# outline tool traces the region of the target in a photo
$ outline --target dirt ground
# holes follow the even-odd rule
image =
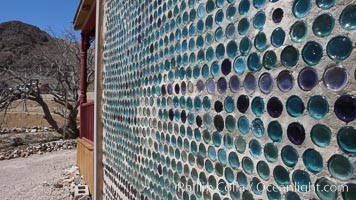
[[[0,112],[0,127],[5,128],[11,128],[20,127],[29,128],[35,126],[40,126],[44,127],[44,126],[48,127],[49,125],[45,119],[43,118],[43,114],[42,109],[39,105],[34,102],[30,101],[19,101],[10,109],[8,111],[6,115],[4,123],[1,123],[4,113]],[[61,107],[53,101],[53,97],[50,95],[43,95],[43,98],[49,107],[52,112],[57,111],[61,109]],[[59,126],[65,124],[63,119],[57,115],[53,114],[54,119],[59,123]],[[94,98],[94,92],[87,92],[87,100],[91,102]],[[79,120],[79,113],[78,118]]]
[[[19,113],[15,112],[9,112],[7,114],[5,122],[2,127],[10,128],[14,128],[16,127],[23,128],[21,127],[29,128],[34,126],[49,127],[49,125],[47,121],[43,118],[43,114],[41,113],[36,113],[32,112],[28,113],[23,112]],[[60,123],[61,124],[63,124],[63,120],[58,116],[54,116],[54,119]],[[1,113],[0,115],[0,119],[2,119],[3,115]]]
[[[30,101],[19,101],[14,103],[12,108],[8,110],[4,121],[1,125],[1,127],[6,128],[15,128],[20,127],[29,128],[35,126],[50,126],[47,122],[43,117],[42,109],[39,105],[34,102]],[[45,101],[49,107],[52,112],[61,109],[52,99],[51,95],[44,95],[43,97]],[[56,121],[57,119],[60,125],[63,121],[58,115],[53,115]],[[0,118],[2,122],[4,113],[0,113]]]
[[[70,150],[53,151],[49,153],[45,153],[41,155],[35,154],[27,158],[19,158],[0,161],[0,200],[46,200],[69,199],[68,194],[63,188],[57,188],[54,186],[63,176],[63,171],[76,164],[76,149]],[[37,126],[40,127],[50,127],[43,115],[41,107],[30,101],[26,101],[26,107],[24,102],[20,102],[8,111],[5,119],[5,123],[1,123],[3,118],[4,113],[0,113],[0,128],[29,128]],[[34,133],[30,132],[24,133],[14,133],[0,134],[0,153],[4,151],[15,148],[10,145],[13,137],[24,139],[24,147],[29,144],[54,140],[61,137],[58,133],[50,132],[38,132]],[[53,102],[50,96],[45,96],[45,100],[52,111],[59,109],[58,105]],[[60,125],[64,123],[60,117],[53,115]],[[88,100],[92,99],[94,95],[90,94]]]
[[[0,161],[0,198],[4,200],[50,200],[65,199],[63,188],[56,188],[53,186],[60,178],[65,169],[67,169],[71,166],[75,165],[76,161],[76,150],[64,150],[56,152],[46,153],[42,155],[34,155],[29,158],[20,158]]]

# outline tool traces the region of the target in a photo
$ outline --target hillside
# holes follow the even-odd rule
[[[62,49],[60,53],[58,50],[59,46],[68,48],[70,45],[69,41],[52,37],[51,35],[35,26],[18,21],[10,21],[6,22],[0,23],[0,68],[3,67],[9,68],[22,76],[40,80],[40,83],[53,83],[52,78],[47,76],[47,74],[53,74],[52,71],[57,67],[53,61],[47,58],[56,58],[56,62],[61,62],[61,57],[65,57],[67,53],[71,59],[74,55],[69,55],[71,52]],[[4,81],[4,77],[0,77],[0,83]],[[73,46],[77,46],[79,43],[73,43]]]
[[[18,56],[23,54],[24,55],[31,53],[38,46],[50,46],[52,38],[49,34],[41,30],[37,27],[18,21],[11,21],[5,22],[0,24],[0,51],[1,55],[0,59],[4,59],[3,55],[6,53],[11,54]]]
[[[49,92],[54,91],[63,91],[63,88],[68,88],[67,93],[68,102],[75,105],[78,100],[79,89],[80,59],[80,46],[75,37],[75,32],[70,30],[64,32],[61,36],[63,38],[56,38],[35,26],[18,21],[0,22],[0,102],[2,99],[5,106],[14,97],[19,98],[17,94],[21,93],[21,100],[18,99],[8,108],[5,123],[1,123],[5,112],[0,109],[0,127],[5,127],[9,128],[18,127],[45,126],[49,126],[48,122],[43,116],[43,107],[37,101],[28,101],[28,96],[27,92],[32,84],[37,83],[32,80],[39,80],[39,86],[41,93],[41,97],[47,105],[55,120],[62,126],[64,120],[58,115],[53,113],[62,113],[64,110],[61,102],[64,98],[59,97],[57,92],[57,99],[59,103],[54,102],[54,96]],[[88,62],[89,70],[93,70],[94,52],[92,47],[87,54],[89,55]],[[92,84],[89,84],[88,91],[92,91]],[[74,117],[77,115],[69,115]]]
[[[17,21],[12,21],[8,22],[0,23],[0,66],[8,66],[16,68],[12,70],[28,69],[30,72],[32,67],[45,67],[49,65],[42,59],[40,59],[38,55],[43,54],[43,52],[53,53],[55,52],[48,51],[53,48],[53,44],[54,40],[49,34],[41,30],[37,27]]]

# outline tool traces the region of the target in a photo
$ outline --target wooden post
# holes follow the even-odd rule
[[[80,137],[82,136],[84,127],[83,120],[85,116],[84,115],[82,107],[82,104],[87,102],[86,89],[87,91],[87,51],[89,47],[89,36],[87,33],[83,32],[81,34],[81,55],[80,74]]]
[[[81,57],[80,76],[80,103],[86,103],[87,99],[86,98],[87,80],[87,51],[89,47],[89,38],[88,34],[84,33],[82,33],[81,36]]]

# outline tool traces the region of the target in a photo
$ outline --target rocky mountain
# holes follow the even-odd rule
[[[22,60],[28,57],[35,57],[43,52],[45,52],[53,46],[53,38],[47,33],[41,30],[37,27],[18,21],[10,21],[8,22],[0,23],[0,66],[15,66],[16,61],[19,68],[27,67],[32,61],[31,66],[45,66],[46,64],[43,60],[39,59],[39,60],[34,59],[28,60]],[[20,61],[23,63],[18,63]]]
[[[61,39],[52,37],[51,35],[35,26],[18,21],[10,21],[6,22],[0,23],[0,68],[8,68],[23,76],[30,77],[34,79],[38,79],[43,83],[52,83],[51,78],[46,75],[51,73],[51,70],[57,67],[55,63],[57,62],[61,62],[62,56],[65,60],[69,57],[73,58],[72,54],[66,58],[64,54],[73,53],[66,49],[66,47],[71,48],[68,41]],[[0,77],[0,83],[5,81],[5,77]],[[63,47],[60,52],[58,45]],[[52,61],[51,58],[55,58],[56,62]],[[74,45],[78,45],[77,43],[73,43]]]

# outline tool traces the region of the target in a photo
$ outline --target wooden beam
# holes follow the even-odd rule
[[[82,30],[86,24],[86,23],[91,15],[94,10],[95,12],[95,8],[96,0],[81,0],[76,12],[75,16],[73,20],[74,28],[76,30]]]

